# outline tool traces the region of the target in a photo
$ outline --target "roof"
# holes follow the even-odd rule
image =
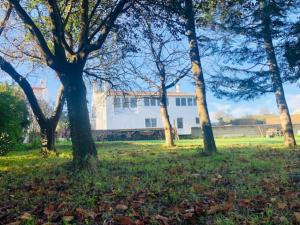
[[[139,91],[136,92],[132,91],[128,92],[114,91],[109,91],[107,94],[110,96],[157,96],[160,94],[157,92],[153,92],[147,91],[143,92]],[[180,97],[180,96],[184,97],[184,96],[188,97],[195,96],[195,94],[194,93],[182,92],[176,92],[172,91],[174,92],[167,92],[167,96],[172,96],[176,97],[176,96]]]

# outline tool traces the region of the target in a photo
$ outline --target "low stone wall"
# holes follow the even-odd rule
[[[269,129],[281,129],[281,125],[236,125],[232,126],[214,126],[213,128],[213,132],[215,137],[230,137],[255,136],[266,136],[266,131]],[[202,136],[201,129],[198,127],[194,127],[192,128],[191,129],[192,137],[195,138]],[[295,135],[299,133],[300,129],[300,124],[294,124],[293,127]]]
[[[126,130],[93,130],[92,133],[93,137],[95,141],[123,141],[142,140],[163,140],[164,138],[164,133],[163,129],[139,129],[131,130],[133,129],[130,129]]]

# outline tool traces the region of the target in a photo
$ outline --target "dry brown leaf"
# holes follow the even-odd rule
[[[234,206],[233,203],[234,202],[229,201],[231,202],[225,202],[224,204],[220,205],[215,205],[211,206],[207,212],[208,215],[210,215],[214,214],[218,212],[227,212],[232,210]]]
[[[123,210],[124,211],[128,209],[128,206],[123,204],[117,204],[115,208],[118,210]]]
[[[183,217],[188,220],[189,219],[191,219],[193,217],[194,213],[190,212],[183,214]]]
[[[294,216],[295,216],[297,222],[300,223],[300,212],[294,212]]]
[[[47,206],[44,210],[44,214],[48,216],[52,215],[54,213],[54,209],[55,209],[54,205],[51,204]]]
[[[144,222],[140,220],[136,220],[135,223],[135,225],[144,225],[145,223]]]
[[[19,220],[17,221],[6,224],[7,225],[19,225],[23,222]]]
[[[159,215],[155,215],[157,216],[155,218],[160,221],[163,225],[169,225],[169,218]]]
[[[74,216],[63,216],[62,220],[63,218],[63,221],[67,222],[71,222],[74,218]]]
[[[132,216],[137,217],[139,217],[140,216],[139,212],[135,211],[137,210],[132,209]]]
[[[129,217],[125,216],[118,216],[114,218],[114,220],[122,225],[135,225],[134,221]]]
[[[30,213],[26,212],[19,218],[22,220],[31,220],[32,219],[32,215]]]
[[[92,211],[88,211],[84,209],[80,208],[76,208],[76,210],[75,210],[79,215],[80,217],[85,218],[90,218],[94,219],[96,216],[96,214]]]
[[[219,210],[220,212],[221,206],[219,205],[215,205],[211,206],[207,212],[208,215],[211,215],[217,213]]]
[[[287,206],[287,204],[283,202],[278,202],[277,205],[278,209],[282,210],[286,208]]]
[[[231,211],[234,207],[233,202],[228,202],[224,203],[222,207],[222,211],[225,212]]]
[[[239,206],[244,207],[250,206],[248,205],[251,203],[251,199],[242,199],[241,201],[240,199]]]

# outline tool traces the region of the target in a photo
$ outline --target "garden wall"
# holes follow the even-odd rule
[[[217,137],[230,137],[255,136],[266,136],[266,131],[269,129],[281,129],[281,125],[267,125],[263,124],[265,125],[244,125],[224,126],[214,126],[213,128],[214,136]],[[193,138],[196,138],[202,135],[201,133],[201,129],[198,127],[193,127],[191,132]],[[294,124],[293,127],[295,135],[297,135],[300,131],[300,124]]]
[[[138,140],[163,140],[164,138],[164,130],[162,129],[127,129],[123,130],[93,130],[92,133],[95,141],[122,141],[127,140],[125,141]]]

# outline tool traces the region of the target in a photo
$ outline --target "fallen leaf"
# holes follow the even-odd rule
[[[286,208],[287,206],[287,204],[283,202],[278,202],[277,205],[278,209],[282,210]]]
[[[183,217],[186,219],[191,219],[193,217],[194,213],[190,212],[183,214]]]
[[[163,225],[169,225],[169,219],[166,217],[160,215],[156,215],[156,217],[155,218],[160,221]]]
[[[32,215],[27,212],[26,212],[19,218],[22,220],[31,220],[32,219]]]
[[[137,217],[141,216],[140,215],[136,210],[132,209],[132,216]]]
[[[233,208],[233,202],[229,201],[231,202],[225,202],[224,204],[220,205],[215,205],[211,206],[207,212],[208,215],[210,215],[214,214],[218,212],[227,212],[232,210]]]
[[[244,207],[250,206],[248,205],[251,203],[251,199],[242,199],[241,201],[240,199],[239,206]]]
[[[297,222],[300,222],[300,212],[294,212],[294,216],[295,216]]]
[[[19,221],[12,222],[5,225],[19,225],[23,222],[21,221],[17,220]]]
[[[140,220],[136,220],[135,223],[135,225],[144,225],[145,223],[144,222]]]
[[[217,213],[219,211],[220,211],[221,208],[220,205],[215,205],[211,206],[207,212],[208,215],[211,215]]]
[[[134,221],[129,217],[125,216],[118,216],[114,218],[115,221],[122,225],[135,225]]]
[[[123,210],[124,211],[128,209],[128,206],[123,204],[117,204],[115,208],[118,210]]]
[[[54,205],[50,205],[52,204],[48,205],[44,210],[44,214],[48,216],[52,215],[54,212]]]
[[[234,202],[229,201],[231,202],[227,202],[223,204],[222,209],[223,212],[227,212],[232,210],[234,206],[233,203]]]
[[[79,215],[80,217],[85,218],[90,218],[94,219],[96,216],[96,214],[92,211],[88,211],[84,209],[80,208],[76,208],[76,210],[75,210]]]
[[[71,222],[74,218],[74,216],[63,216],[62,220],[63,218],[63,221],[67,222]]]

